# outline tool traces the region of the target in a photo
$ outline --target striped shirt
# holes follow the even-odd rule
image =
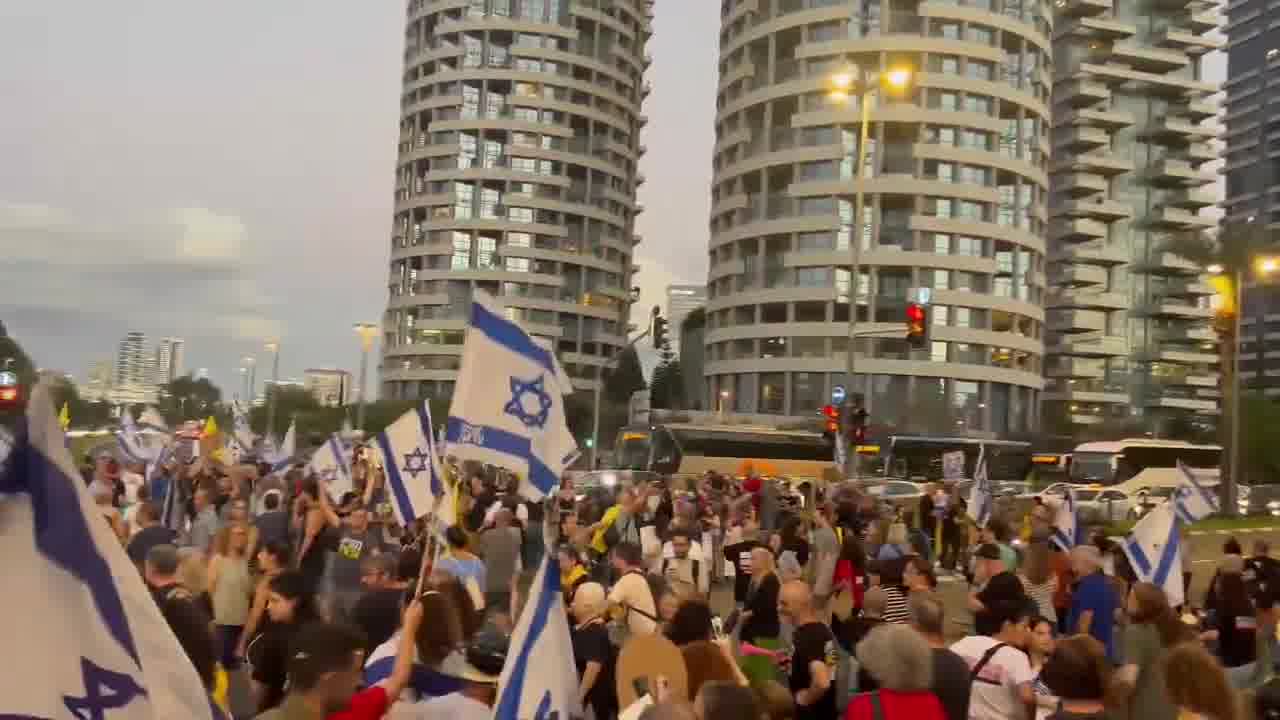
[[[1053,602],[1053,598],[1057,588],[1057,578],[1052,576],[1045,582],[1034,586],[1026,577],[1019,575],[1020,580],[1027,594],[1036,604],[1039,614],[1053,623],[1058,622]]]
[[[886,596],[886,605],[883,620],[887,623],[897,623],[904,624],[910,622],[910,613],[908,607],[908,599],[906,591],[900,586],[882,586]]]

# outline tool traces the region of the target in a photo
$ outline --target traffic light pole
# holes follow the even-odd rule
[[[865,392],[860,392],[855,382],[857,325],[857,298],[860,287],[860,248],[865,226],[865,201],[863,189],[864,170],[866,162],[866,147],[868,143],[871,89],[865,81],[859,97],[860,123],[856,169],[854,174],[855,194],[854,224],[855,232],[850,240],[849,321],[846,359],[847,389],[845,407],[840,414],[840,435],[842,443],[848,435],[847,423],[857,397],[865,397]],[[859,457],[855,447],[845,454],[846,466],[843,470],[844,477],[857,479],[859,469]]]

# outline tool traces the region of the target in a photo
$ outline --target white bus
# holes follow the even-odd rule
[[[1223,450],[1219,445],[1196,445],[1180,441],[1145,439],[1125,439],[1120,441],[1091,442],[1078,445],[1072,453],[1069,471],[1070,482],[1077,484],[1093,484],[1116,487],[1129,493],[1145,488],[1174,487],[1182,483],[1177,467],[1178,460],[1191,468],[1202,485],[1217,485],[1220,479],[1219,469]]]

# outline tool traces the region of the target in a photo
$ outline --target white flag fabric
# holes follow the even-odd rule
[[[222,718],[126,553],[95,506],[66,448],[46,385],[42,383],[32,393],[25,417],[19,420],[12,435],[0,428],[0,561],[11,577],[22,579],[5,589],[0,636],[24,654],[21,662],[8,662],[0,676],[0,717],[134,720],[205,719]]]
[[[450,455],[461,461],[471,460],[506,468],[520,476],[520,491],[526,498],[537,501],[554,491],[565,468],[578,457],[577,444],[566,424],[564,396],[572,391],[571,381],[549,348],[507,318],[489,295],[477,290],[472,300],[470,321],[464,346],[461,370],[452,400],[446,434]]]
[[[494,709],[494,720],[542,720],[554,717],[562,719],[582,716],[578,698],[578,683],[571,638],[561,587],[559,565],[553,553],[547,553],[530,588],[531,596],[525,605],[511,638],[510,648],[497,686],[498,694]]]
[[[1199,482],[1190,468],[1179,460],[1176,466],[1182,477],[1182,481],[1172,498],[1175,512],[1184,523],[1190,524],[1206,518],[1218,512],[1219,508],[1218,499],[1212,489],[1205,487]]]
[[[1074,495],[1074,490],[1069,489],[1064,498],[1055,511],[1050,541],[1064,551],[1068,551],[1080,542],[1082,528],[1079,522],[1077,505]]]
[[[124,460],[133,463],[149,464],[154,461],[160,452],[160,448],[152,446],[139,430],[130,412],[126,408],[121,415],[121,428],[116,434],[118,447]]]
[[[979,456],[974,472],[973,484],[968,498],[967,513],[975,522],[978,527],[985,527],[990,519],[994,504],[994,493],[989,479],[985,455],[985,450]]]
[[[439,458],[435,451],[434,434],[429,406],[424,399],[421,405],[407,412],[374,438],[380,453],[392,504],[401,523],[406,526],[431,511],[437,498],[444,494],[444,481]]]
[[[161,431],[167,431],[168,428],[163,418],[154,406],[147,406],[144,410],[139,420],[142,426]]]
[[[354,488],[351,465],[352,446],[337,433],[333,433],[315,452],[308,465],[308,474],[315,474],[327,480],[329,488],[338,499]]]
[[[232,435],[245,450],[251,449],[254,445],[255,438],[250,426],[250,422],[247,409],[239,404],[239,402],[233,402],[233,426]]]
[[[1154,508],[1138,521],[1124,542],[1123,549],[1138,579],[1144,582],[1149,582],[1164,590],[1171,606],[1176,607],[1184,603],[1181,552],[1180,522],[1173,508],[1167,502]]]
[[[289,427],[283,440],[278,449],[273,446],[268,448],[266,454],[267,460],[272,466],[272,472],[280,472],[288,468],[296,453],[296,422],[292,422]]]

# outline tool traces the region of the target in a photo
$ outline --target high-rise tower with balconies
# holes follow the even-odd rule
[[[499,298],[511,319],[552,342],[576,387],[591,388],[598,370],[625,346],[636,233],[638,163],[645,150],[639,137],[646,120],[640,109],[649,89],[644,80],[652,16],[650,0],[411,0],[408,4],[395,211],[381,373],[383,398],[449,397],[457,374],[471,292],[480,288]]]
[[[707,406],[742,412],[811,415],[828,402],[837,383],[865,396],[873,421],[937,432],[1005,435],[1034,429],[1042,384],[1042,339],[1049,119],[1051,8],[1042,0],[723,0],[706,331]],[[912,350],[904,338],[905,304],[924,287],[932,297],[931,344]],[[874,86],[894,71],[910,78],[897,92],[853,90],[846,98],[828,93],[834,78],[854,73]],[[863,97],[869,102],[864,172],[856,171]],[[856,380],[850,387],[846,372],[850,342],[856,351]],[[856,242],[859,273],[851,283],[852,243]],[[863,218],[855,217],[856,191],[864,193]]]
[[[1215,337],[1209,326],[1211,289],[1202,276],[1204,269],[1166,251],[1170,239],[1180,234],[1202,232],[1216,223],[1199,212],[1217,201],[1208,188],[1216,176],[1206,165],[1218,157],[1210,142],[1217,132],[1202,122],[1215,115],[1218,106],[1207,100],[1219,87],[1203,79],[1201,61],[1219,42],[1204,35],[1220,24],[1211,0],[1056,0],[1052,151],[1046,348],[1048,356],[1044,414],[1061,430],[1141,416],[1154,427],[1189,412],[1208,422],[1218,407]]]

